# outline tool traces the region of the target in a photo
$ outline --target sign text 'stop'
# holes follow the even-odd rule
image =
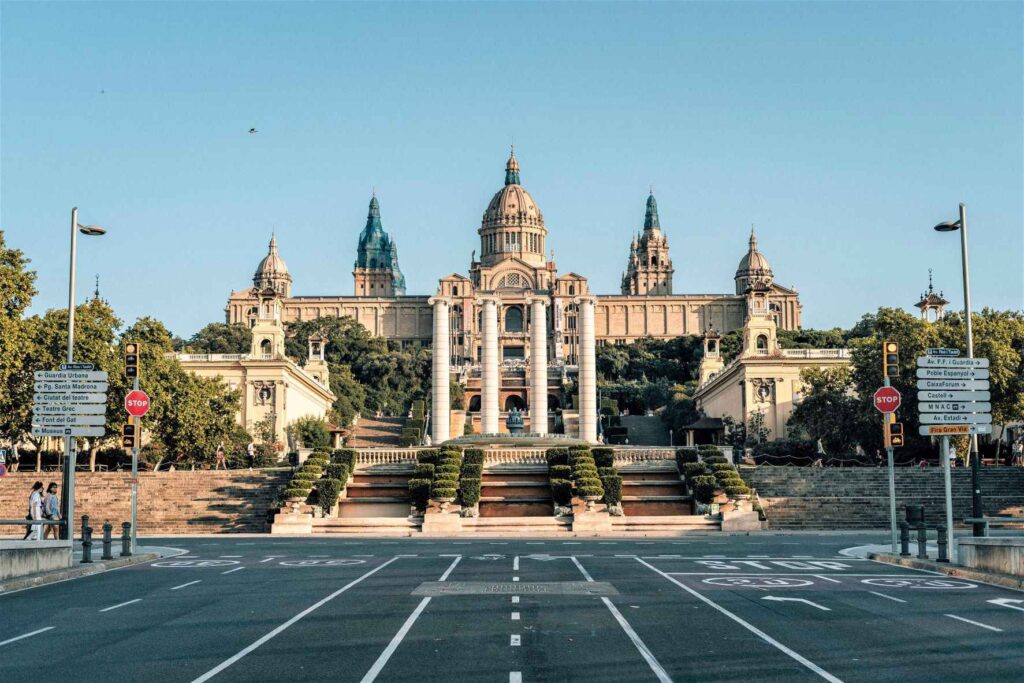
[[[125,398],[125,409],[131,416],[140,417],[146,414],[150,407],[150,400],[148,396],[144,391],[138,390],[133,390],[128,393]]]
[[[900,407],[901,401],[901,395],[897,389],[891,387],[882,387],[877,390],[873,396],[873,401],[876,408],[883,413],[889,413],[894,412]]]

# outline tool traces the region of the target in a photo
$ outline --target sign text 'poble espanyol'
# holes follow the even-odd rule
[[[923,379],[969,380],[985,380],[989,379],[989,370],[986,368],[972,369],[974,368],[950,368],[918,367],[916,377]]]

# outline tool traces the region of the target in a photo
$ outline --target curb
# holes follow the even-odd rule
[[[913,558],[906,558],[884,553],[868,553],[868,558],[879,562],[911,568],[930,571],[979,582],[1017,590],[1024,590],[1024,578],[1009,575],[986,572],[957,565]]]
[[[149,552],[123,558],[116,558],[112,560],[94,562],[88,565],[79,564],[66,569],[62,569],[13,579],[0,584],[0,595],[21,590],[83,577],[111,570],[155,560],[160,558],[161,554]]]

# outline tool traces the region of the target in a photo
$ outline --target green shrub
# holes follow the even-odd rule
[[[692,463],[685,463],[683,466],[683,474],[687,481],[688,481],[698,476],[702,476],[710,474],[710,470],[706,464],[699,462]]]
[[[569,451],[565,448],[551,448],[546,451],[546,456],[549,466],[556,465],[568,465],[568,459]]]
[[[415,418],[410,418],[412,419],[407,419],[403,426],[403,429],[416,429],[421,435],[425,426],[425,422],[423,419]]]
[[[299,471],[306,471],[313,472],[317,474],[322,474],[324,466],[314,462],[310,462],[308,459],[299,469]]]
[[[481,449],[471,448],[473,449],[466,449],[463,453],[463,459],[465,463],[484,465],[484,451]]]
[[[399,447],[411,447],[415,446],[419,444],[419,439],[414,436],[407,436],[403,435],[399,437]]]
[[[317,455],[312,455],[306,460],[304,464],[314,465],[321,467],[326,467],[330,462],[329,456],[319,454]]]
[[[427,463],[421,463],[414,466],[413,474],[413,478],[418,478],[433,479],[435,472],[435,465]]]
[[[590,453],[591,450],[589,446],[583,445],[574,445],[567,448],[570,453],[577,452],[583,452]]]
[[[563,506],[567,505],[571,502],[572,496],[572,482],[565,479],[552,479],[550,483],[552,496],[553,500],[556,505]]]
[[[618,505],[622,499],[622,477],[617,475],[602,476],[600,480],[604,491],[604,502],[609,505]]]
[[[599,484],[588,484],[584,486],[578,486],[577,488],[578,492],[581,497],[596,497],[600,498],[604,496],[603,487]],[[587,480],[590,481],[595,481],[600,482],[599,478],[598,480]]]
[[[461,478],[459,484],[459,493],[463,506],[470,507],[474,506],[480,499],[481,489],[481,480],[478,478]]]
[[[743,480],[740,474],[734,469],[724,469],[724,470],[713,471],[714,476],[720,480],[732,479]]]
[[[334,479],[323,479],[318,482],[317,487],[317,503],[325,514],[330,512],[331,508],[336,504],[343,486],[342,480]]]
[[[417,461],[422,464],[437,464],[438,452],[436,449],[425,449],[418,452],[417,457]]]
[[[614,466],[614,449],[605,447],[593,448],[591,452],[594,459],[599,468],[603,467],[608,468]]]
[[[439,464],[435,470],[435,476],[448,473],[457,475],[460,473],[460,469],[459,465],[455,464]]]
[[[330,479],[336,479],[342,482],[343,486],[348,480],[350,471],[347,465],[343,464],[329,464],[325,471],[325,476]]]
[[[317,473],[306,471],[301,470],[294,473],[291,478],[292,481],[306,480],[311,481],[319,479],[321,476]]]
[[[455,444],[446,444],[441,447],[440,450],[442,452],[457,453],[461,456],[463,451],[463,447],[459,445]]]
[[[483,466],[482,464],[471,464],[463,462],[460,472],[460,478],[470,477],[471,478],[481,478]]]
[[[729,463],[728,459],[721,455],[710,455],[702,458],[702,462],[708,464],[709,466],[716,463]]]
[[[307,499],[311,489],[302,488],[288,487],[283,491],[282,496],[287,499],[292,498],[298,498]]]
[[[733,466],[726,462],[714,462],[709,465],[710,470],[715,473],[726,470],[733,470]]]
[[[549,476],[551,480],[560,479],[570,479],[572,475],[572,468],[567,465],[554,465],[549,468]]]
[[[717,484],[716,479],[712,476],[696,476],[690,483],[694,498],[698,503],[705,504],[709,503],[713,500]]]
[[[356,459],[357,453],[355,449],[347,448],[333,450],[331,456],[331,463],[342,464],[347,466],[350,472],[354,472],[356,464]]]
[[[436,499],[434,500],[445,498],[455,498],[458,492],[457,483],[455,482],[444,482],[435,480],[431,487],[431,498]]]
[[[414,478],[409,480],[409,490],[410,498],[414,506],[419,510],[425,510],[430,497],[431,483],[430,479],[423,478],[419,479]]]
[[[699,457],[697,449],[689,447],[685,447],[676,450],[676,460],[682,464],[691,463],[695,463],[699,461]]]
[[[697,447],[697,450],[701,453],[714,453],[718,454],[722,452],[717,445],[711,444],[702,444]]]
[[[600,466],[597,468],[598,476],[602,478],[606,476],[611,476],[617,474],[617,470],[615,467],[607,466],[602,467]]]
[[[750,489],[747,485],[744,484],[740,485],[730,485],[725,487],[725,491],[728,495],[732,496],[743,495],[749,494]]]

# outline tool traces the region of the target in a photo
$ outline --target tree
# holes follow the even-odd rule
[[[833,367],[829,368],[806,368],[801,373],[801,380],[805,385],[806,396],[795,408],[788,423],[790,427],[799,430],[814,440],[821,440],[827,453],[837,455],[844,455],[852,452],[857,444],[873,429],[880,429],[880,420],[876,418],[873,423],[865,412],[863,402],[854,392],[851,367]]]
[[[325,448],[330,446],[330,432],[327,424],[325,420],[307,416],[295,420],[289,428],[303,448]]]
[[[33,354],[34,324],[23,316],[36,292],[35,284],[36,272],[27,270],[28,260],[20,250],[7,248],[4,231],[0,230],[0,438],[15,441],[30,428],[29,407],[33,377],[30,365]]]
[[[252,331],[247,325],[240,323],[227,324],[221,323],[210,323],[197,332],[180,347],[183,351],[193,353],[222,354],[244,354],[250,352],[252,341]]]

